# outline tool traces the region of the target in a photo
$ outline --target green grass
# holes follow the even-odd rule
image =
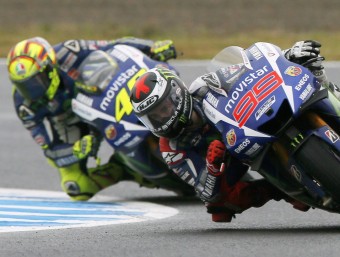
[[[219,35],[205,31],[187,34],[182,31],[158,31],[152,27],[144,27],[141,29],[132,29],[128,27],[100,26],[101,27],[89,25],[70,24],[44,25],[32,25],[24,28],[18,27],[8,29],[3,27],[0,30],[0,35],[6,35],[0,42],[0,57],[6,57],[9,50],[14,44],[23,39],[35,36],[41,36],[46,38],[52,45],[62,41],[70,39],[113,39],[125,36],[133,36],[152,39],[165,39],[169,38],[174,41],[179,53],[183,53],[177,59],[208,59],[215,55],[218,51],[227,46],[232,45],[237,45],[245,48],[255,42],[262,41],[274,43],[283,49],[288,48],[296,41],[307,39],[314,39],[322,43],[322,54],[328,61],[335,60],[340,60],[340,31],[331,33],[324,31],[301,33],[273,30],[275,31],[270,31],[266,30],[252,31],[245,33],[232,33],[228,35]]]

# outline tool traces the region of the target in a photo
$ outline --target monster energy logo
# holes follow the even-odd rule
[[[181,115],[179,118],[179,121],[183,123],[186,123],[187,121],[187,117],[186,119],[185,115]]]
[[[177,76],[171,71],[167,69],[159,68],[158,70],[161,75],[166,79],[172,78],[176,78]]]
[[[291,146],[295,148],[296,147],[302,142],[299,141],[304,139],[304,138],[302,134],[301,133],[297,135],[290,144],[291,144]]]

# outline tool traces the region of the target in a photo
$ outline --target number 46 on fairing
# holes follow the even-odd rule
[[[116,97],[115,106],[115,118],[118,123],[121,120],[125,114],[129,115],[132,113],[133,109],[132,105],[130,101],[130,92],[134,85],[136,81],[140,76],[146,72],[146,69],[140,69],[127,83],[127,88],[125,87],[121,88]]]

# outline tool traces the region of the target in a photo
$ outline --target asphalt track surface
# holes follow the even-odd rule
[[[75,228],[42,230],[19,232],[0,233],[0,256],[22,257],[27,256],[31,257],[46,256],[50,257],[69,256],[75,257],[126,256],[164,256],[169,257],[186,256],[237,256],[241,257],[254,256],[266,256],[271,257],[292,256],[327,256],[331,257],[339,256],[340,248],[340,215],[317,210],[311,210],[305,213],[295,210],[288,204],[284,202],[270,202],[263,207],[257,209],[253,208],[236,217],[231,223],[213,223],[200,201],[194,198],[181,198],[169,191],[140,188],[132,183],[124,182],[103,191],[100,195],[107,197],[112,197],[126,203],[133,202],[156,204],[158,206],[166,206],[178,211],[173,215],[162,219],[152,219],[139,222]],[[14,112],[11,96],[10,84],[5,71],[4,60],[0,60],[1,93],[0,98],[0,117],[1,121],[0,132],[1,149],[0,153],[1,171],[0,188],[8,189],[39,190],[55,191],[62,194],[59,184],[59,178],[56,170],[48,166],[39,148],[33,141],[18,120]],[[180,71],[185,81],[189,83],[195,76],[204,72],[205,61],[178,61],[173,63]],[[340,83],[339,67],[338,63],[326,63],[326,69],[331,80]],[[109,156],[110,149],[104,147],[103,154]],[[4,220],[0,212],[0,224]]]

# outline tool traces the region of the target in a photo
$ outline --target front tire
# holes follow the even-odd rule
[[[296,154],[296,159],[299,164],[308,175],[309,175],[325,188],[325,189],[338,203],[340,200],[340,153],[325,142],[319,138],[315,136],[311,136],[307,141]]]

